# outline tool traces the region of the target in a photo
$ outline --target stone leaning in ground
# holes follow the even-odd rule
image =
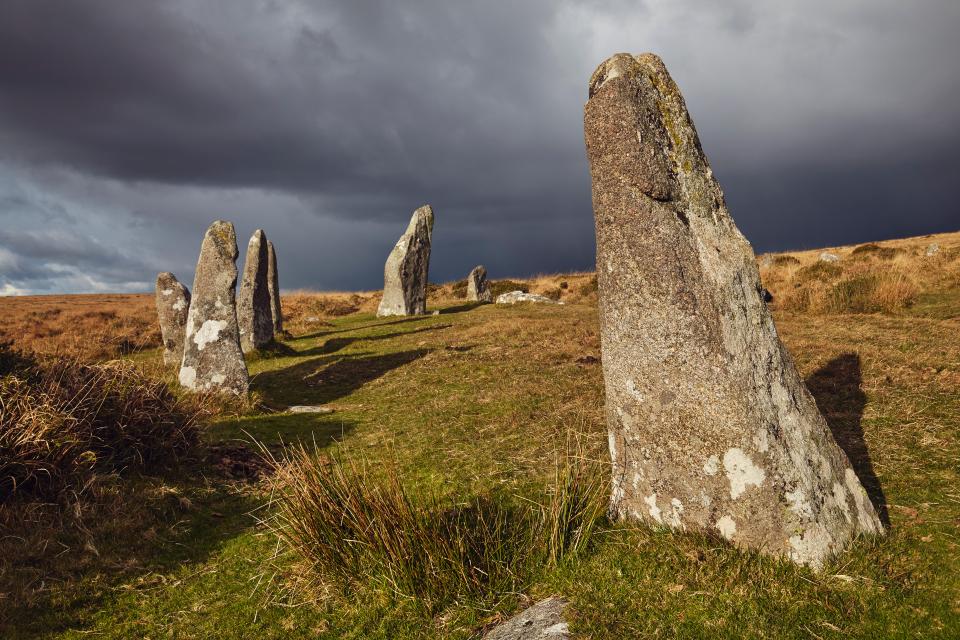
[[[215,221],[207,230],[203,240],[196,270],[191,303],[187,319],[183,358],[178,378],[181,385],[188,389],[196,391],[229,393],[246,397],[249,385],[248,373],[240,346],[235,294],[237,277],[236,259],[238,254],[233,224],[225,221]]]
[[[717,533],[731,543],[760,550],[818,568],[857,535],[883,531],[876,512],[844,452],[840,449],[781,341],[764,301],[755,255],[728,212],[720,186],[714,178],[681,95],[661,60],[652,54],[617,54],[600,65],[590,80],[584,122],[595,217],[602,356],[612,470],[611,514],[680,530],[698,529]]]

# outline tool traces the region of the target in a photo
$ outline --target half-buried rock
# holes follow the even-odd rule
[[[282,314],[282,308],[280,296],[280,289],[275,248],[273,242],[267,240],[268,254],[268,287],[270,298],[270,309],[273,327],[273,332],[274,336],[279,336],[283,333]]]
[[[880,520],[844,452],[840,449],[779,338],[761,294],[761,285],[753,251],[730,217],[680,93],[659,57],[617,54],[600,65],[591,78],[585,113],[585,138],[591,174],[597,246],[602,353],[610,450],[613,466],[611,513],[616,517],[638,519],[675,528],[712,531],[735,543],[818,567],[858,535],[883,532]]]
[[[269,277],[269,250],[266,237],[262,229],[257,229],[249,239],[242,280],[237,303],[237,312],[240,330],[240,343],[244,353],[264,347],[273,340],[273,321]]]
[[[234,228],[230,222],[216,221],[208,228],[202,244],[194,281],[193,294],[187,320],[183,358],[179,375],[180,384],[191,390],[232,393],[238,395],[246,395],[248,388],[248,374],[240,347],[235,294],[237,278],[236,260],[238,253]]]
[[[469,301],[486,302],[492,302],[492,293],[489,287],[487,276],[487,272],[484,266],[478,265],[469,274],[467,280],[467,291],[466,298]]]
[[[179,365],[182,359],[186,323],[190,305],[190,292],[171,272],[163,272],[158,275],[156,283],[155,300],[164,348],[163,357],[165,365]]]
[[[415,210],[407,229],[386,259],[384,273],[384,293],[377,312],[377,316],[392,316],[421,315],[426,313],[426,295],[434,215],[432,209],[428,204]]]

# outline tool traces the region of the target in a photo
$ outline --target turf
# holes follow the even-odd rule
[[[891,530],[885,539],[860,542],[820,573],[732,549],[713,538],[608,523],[586,554],[536,576],[522,594],[501,594],[482,607],[459,605],[429,619],[411,602],[368,589],[305,603],[294,589],[301,568],[262,522],[270,518],[268,481],[246,482],[204,459],[162,478],[140,478],[118,492],[140,496],[128,514],[115,511],[116,526],[91,526],[89,541],[98,555],[69,540],[60,563],[72,567],[35,589],[30,600],[10,600],[1,636],[13,638],[471,638],[529,600],[557,593],[571,599],[572,631],[588,638],[661,637],[725,638],[958,637],[960,631],[960,323],[956,296],[947,290],[942,298],[924,299],[921,313],[777,317],[778,327],[825,414],[888,518]],[[391,320],[360,313],[338,318],[251,359],[252,386],[263,407],[248,414],[218,417],[204,435],[210,445],[228,448],[257,440],[272,451],[297,440],[328,450],[341,446],[375,464],[394,464],[412,487],[441,494],[476,495],[493,491],[525,496],[549,477],[552,457],[572,433],[580,434],[597,457],[606,454],[596,306],[589,304],[505,307],[460,305],[433,316]],[[281,410],[292,404],[324,404],[336,410],[331,415],[290,415]]]

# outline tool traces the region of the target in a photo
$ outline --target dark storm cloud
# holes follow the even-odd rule
[[[234,219],[241,239],[259,226],[284,250],[284,287],[377,287],[385,254],[415,207],[430,201],[438,213],[432,280],[462,277],[475,263],[485,262],[494,276],[593,267],[593,235],[581,120],[586,81],[596,64],[615,51],[655,50],[664,57],[682,88],[740,227],[759,250],[840,243],[957,228],[960,214],[950,191],[960,172],[960,80],[947,61],[959,58],[960,4],[932,1],[908,7],[887,0],[786,2],[521,2],[451,3],[257,1],[123,0],[6,0],[0,4],[0,216],[8,228],[0,240],[0,279],[18,289],[136,288],[167,267],[188,281],[202,231],[213,218]]]

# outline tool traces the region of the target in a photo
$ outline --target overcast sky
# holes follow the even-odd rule
[[[282,288],[367,289],[382,287],[383,261],[416,207],[429,202],[436,213],[431,281],[459,279],[481,262],[494,278],[594,267],[594,237],[581,117],[589,75],[611,53],[652,51],[661,55],[683,92],[733,216],[757,252],[840,244],[958,229],[960,173],[960,4],[957,0],[503,1],[122,0],[0,0],[0,293],[151,291],[157,271],[170,270],[189,286],[203,231],[216,218],[235,222],[241,246],[258,226],[277,246]]]

